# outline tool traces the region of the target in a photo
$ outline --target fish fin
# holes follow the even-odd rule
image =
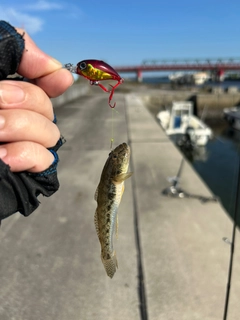
[[[96,209],[94,217],[94,220],[96,232],[98,236],[98,237],[100,241],[100,236],[99,229],[98,220],[97,209]]]
[[[116,220],[115,231],[116,237],[118,240],[118,213],[116,216]]]
[[[115,274],[116,270],[118,267],[117,257],[116,256],[115,252],[114,250],[113,254],[110,259],[106,259],[106,261],[102,256],[101,259],[102,257],[102,262],[106,271],[107,275],[111,278],[113,278],[114,274]]]
[[[116,182],[120,183],[124,181],[130,177],[132,176],[133,172],[129,172],[127,173],[123,173],[115,176],[113,180]]]
[[[98,186],[95,192],[94,199],[95,200],[97,201],[98,195]]]

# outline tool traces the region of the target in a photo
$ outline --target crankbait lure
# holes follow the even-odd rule
[[[81,61],[75,66],[69,63],[70,64],[65,64],[64,67],[68,69],[71,72],[75,73],[84,77],[89,80],[91,85],[98,85],[103,91],[108,92],[110,93],[109,98],[109,107],[114,108],[116,104],[115,102],[114,105],[111,105],[111,101],[114,93],[114,91],[122,82],[123,84],[123,80],[119,74],[109,65],[103,61],[99,60],[90,59],[88,60],[83,60]],[[110,91],[99,82],[105,80],[115,80],[118,82],[113,86],[112,84]]]

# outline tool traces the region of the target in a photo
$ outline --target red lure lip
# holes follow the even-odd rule
[[[109,98],[109,107],[114,108],[116,104],[115,102],[114,105],[111,105],[111,101],[114,93],[114,91],[122,82],[123,84],[123,80],[119,74],[110,65],[105,62],[101,60],[89,59],[85,60],[83,60],[79,62],[78,62],[76,66],[74,66],[71,64],[66,64],[63,66],[69,70],[69,71],[77,74],[84,77],[89,80],[91,85],[98,85],[103,91],[108,92],[110,93]],[[104,81],[105,80],[114,80],[118,82],[113,86],[111,85],[111,90],[109,90],[100,83],[100,81]]]

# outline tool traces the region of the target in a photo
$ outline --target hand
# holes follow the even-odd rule
[[[38,48],[27,34],[25,33],[24,37],[25,41],[25,49],[18,70],[19,74],[29,79],[32,82],[14,81],[10,80],[0,81],[0,159],[10,166],[11,171],[16,172],[23,171],[36,172],[40,172],[47,169],[54,160],[52,153],[46,149],[55,146],[60,137],[60,133],[58,127],[53,123],[54,115],[52,105],[50,98],[55,97],[63,93],[73,82],[73,78],[70,72],[62,68],[62,64],[47,55]],[[23,30],[17,29],[19,33],[24,34]]]

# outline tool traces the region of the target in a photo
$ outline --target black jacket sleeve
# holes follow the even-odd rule
[[[56,159],[49,169],[41,173],[35,174],[30,173],[26,172],[15,173],[11,172],[9,166],[0,160],[0,220],[5,218],[18,211],[25,216],[27,216],[35,210],[39,206],[39,202],[37,198],[39,194],[49,197],[59,188],[59,183],[57,177],[56,169],[57,163]]]
[[[41,194],[48,197],[58,190],[59,186],[57,175],[57,168],[58,158],[57,151],[64,141],[61,137],[55,147],[49,149],[49,151],[53,153],[55,159],[52,165],[48,169],[43,172],[35,174],[27,172],[13,173],[8,166],[0,158],[0,221],[5,218],[18,211],[25,216],[27,216],[35,210],[39,204],[37,197]],[[21,59],[24,48],[24,42],[23,35],[18,34],[14,27],[4,21],[0,21],[0,80],[4,80],[7,76],[16,72]]]
[[[14,74],[17,70],[19,63],[20,63],[25,44],[23,36],[17,32],[15,28],[6,22],[0,20],[0,80],[6,79],[8,75]]]

